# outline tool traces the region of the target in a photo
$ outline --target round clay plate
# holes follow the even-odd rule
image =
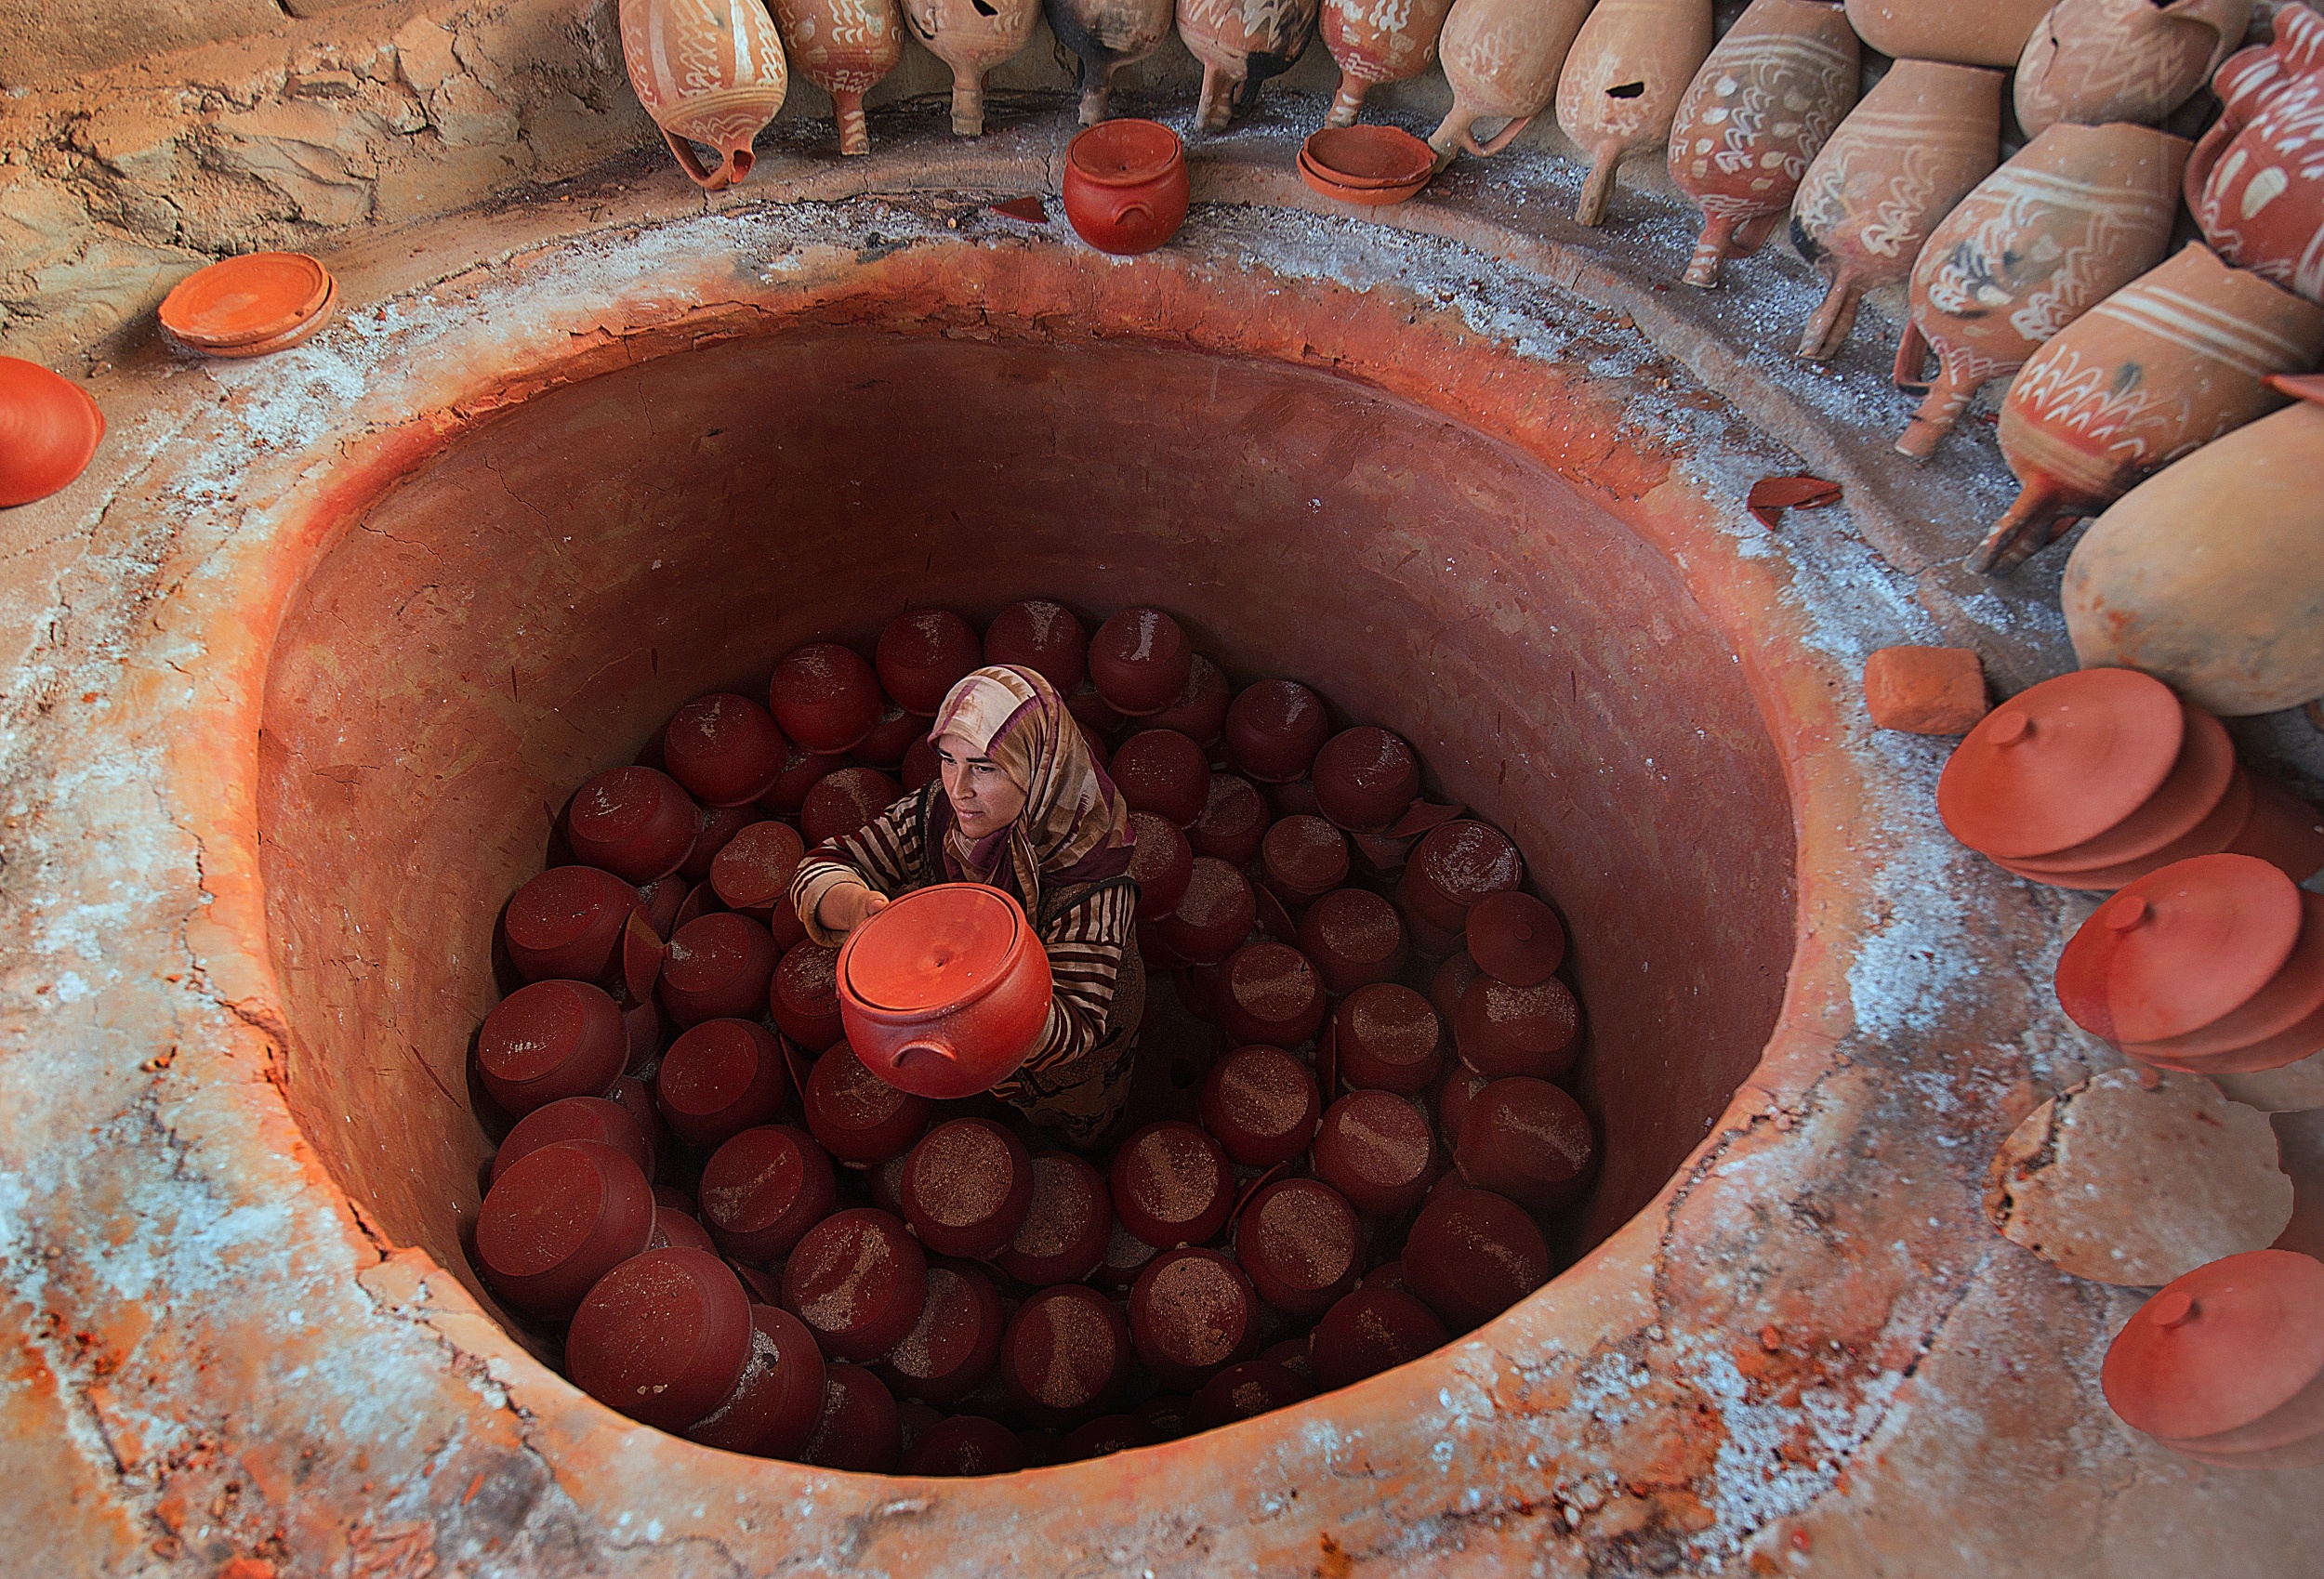
[[[314,318],[336,288],[331,274],[313,257],[297,253],[265,252],[230,258],[196,271],[174,287],[159,309],[162,323],[173,336],[191,346],[211,350],[253,345],[284,336]]]
[[[2219,853],[2174,863],[2123,888],[2087,920],[2061,954],[2054,980],[2061,1004],[2079,1025],[2109,1041],[2150,1043],[2185,1035],[2225,1018],[2258,995],[2291,954],[2303,923],[2302,893],[2278,869],[2253,857]]]
[[[1941,774],[1937,796],[1940,816],[1958,840],[1990,856],[2013,859],[2042,856],[2091,840],[2124,821],[2159,788],[2176,763],[2185,730],[2179,699],[2161,681],[2131,670],[2103,668],[2070,673],[2036,685],[1987,714],[1961,743]]]

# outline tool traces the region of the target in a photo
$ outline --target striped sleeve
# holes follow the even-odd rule
[[[1107,884],[1055,917],[1042,936],[1055,987],[1044,1033],[1023,1067],[1035,1071],[1055,1067],[1089,1053],[1104,1039],[1124,956],[1132,934],[1137,890],[1129,884]]]
[[[892,899],[913,885],[924,865],[918,814],[919,797],[916,793],[900,800],[859,831],[822,844],[807,853],[795,875],[789,897],[812,941],[835,948],[846,935],[825,928],[816,917],[816,910],[829,890],[849,882],[860,882]]]

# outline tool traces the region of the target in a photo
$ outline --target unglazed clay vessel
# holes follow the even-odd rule
[[[619,20],[626,66],[639,100],[659,127],[682,169],[705,190],[720,191],[747,177],[754,159],[750,143],[780,109],[788,88],[787,65],[774,22],[761,5],[723,5],[717,0],[620,0]],[[693,144],[707,144],[722,156],[715,170],[703,164]]]
[[[1901,454],[1925,459],[1985,383],[2016,370],[2040,346],[2101,299],[2159,263],[2176,211],[2179,182],[2190,144],[2157,130],[2121,124],[2094,128],[2059,123],[2035,139],[1974,189],[1932,232],[1913,273],[1912,317],[1897,350],[1896,381],[1900,388],[1928,389],[1921,406],[1895,446]],[[1928,386],[1920,384],[1921,364],[1934,348],[1942,370]]]
[[[1858,34],[1876,50],[1898,59],[2003,68],[2015,65],[2027,39],[2049,8],[2044,0],[1847,0],[1847,15]]]
[[[1791,227],[1793,243],[1827,280],[1827,294],[1804,330],[1796,354],[1815,361],[1835,355],[1852,328],[1864,291],[1908,278],[1929,232],[1999,160],[2001,72],[1921,60],[1898,60],[1842,122],[1808,167],[1793,203]]]
[[[2081,664],[2132,666],[2159,677],[2201,705],[2230,717],[2275,711],[2324,696],[2324,500],[2315,483],[2324,473],[2324,407],[2303,401],[2246,425],[2149,479],[2116,502],[2089,529],[2068,560],[2062,595],[2068,632]]]
[[[1461,149],[1484,157],[1502,151],[1555,97],[1562,70],[1592,0],[1454,0],[1438,42],[1439,58],[1454,97],[1454,105],[1429,140],[1440,161],[1449,161]],[[1479,119],[1505,121],[1489,141],[1479,144],[1472,131]]]
[[[2324,15],[2296,4],[2278,9],[2271,50],[2241,52],[2221,69],[2216,85],[2226,112],[2207,135],[2196,165],[2203,180],[2190,205],[2206,237],[2225,261],[2261,273],[2312,301],[2324,301],[2324,163],[2317,158],[2318,138],[2324,138]],[[2219,141],[2229,127],[2233,140]]]
[[[1601,0],[1580,28],[1560,75],[1556,105],[1557,125],[1592,161],[1577,204],[1576,221],[1591,227],[1603,221],[1621,159],[1637,149],[1665,146],[1681,100],[1711,47],[1712,25],[1710,0]]]
[[[867,155],[870,146],[862,97],[889,74],[900,61],[903,46],[903,22],[894,0],[770,0],[790,63],[802,78],[831,94],[841,154]]]
[[[2008,571],[2057,536],[2074,520],[2103,508],[2149,474],[2284,402],[2264,381],[2268,375],[2310,368],[2324,352],[2324,310],[2246,270],[2230,269],[2198,242],[2103,301],[2037,350],[2013,381],[2000,411],[2000,445],[2024,491],[1982,544],[1972,564],[1982,572]]]
[[[2203,86],[2249,29],[2252,0],[2059,0],[2028,38],[2017,62],[2013,93],[2019,123],[2030,137],[2063,120],[2093,125],[2119,121],[2157,125]]]
[[[984,129],[984,86],[985,74],[1015,55],[1026,45],[1040,11],[1040,0],[904,0],[905,22],[926,47],[953,69],[952,130],[960,137],[981,136]]]
[[[1181,38],[1204,67],[1200,101],[1200,123],[1205,130],[1218,131],[1249,111],[1264,83],[1295,64],[1317,32],[1320,0],[1177,0],[1176,20]]]
[[[1680,105],[1669,139],[1668,166],[1672,180],[1704,210],[1705,221],[1697,251],[1684,276],[1687,284],[1707,287],[1716,283],[1723,258],[1738,245],[1738,228],[1763,229],[1787,210],[1810,164],[1856,99],[1859,67],[1858,41],[1840,7],[1829,0],[1755,0],[1710,52]]]
[[[1118,256],[1147,252],[1168,242],[1183,223],[1190,199],[1190,183],[1182,141],[1169,127],[1146,119],[1125,118],[1083,130],[1068,145],[1062,193],[1069,221],[1083,239],[1101,250]]]
[[[104,415],[86,390],[46,368],[18,358],[0,356],[0,509],[28,504],[58,492],[78,478],[86,467],[105,430]]]
[[[1142,60],[1157,49],[1169,33],[1175,11],[1174,0],[1044,0],[1043,8],[1054,34],[1078,60],[1079,122],[1086,127],[1106,119],[1112,75],[1118,68]]]
[[[1319,23],[1322,37],[1340,70],[1340,86],[1325,123],[1327,127],[1355,125],[1367,92],[1373,86],[1407,80],[1421,73],[1437,57],[1438,41],[1452,0],[1324,0]]]

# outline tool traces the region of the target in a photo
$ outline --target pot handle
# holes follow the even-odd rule
[[[1128,223],[1134,217],[1141,226],[1152,225],[1154,217],[1153,211],[1143,203],[1132,202],[1118,206],[1115,211],[1114,222],[1117,227]]]
[[[898,1069],[931,1062],[953,1066],[958,1062],[958,1055],[949,1043],[933,1037],[922,1036],[905,1043],[897,1049],[892,1060]]]
[[[1527,127],[1534,117],[1529,115],[1510,120],[1488,142],[1480,144],[1469,128],[1464,126],[1460,133],[1460,144],[1472,154],[1480,157],[1490,157],[1503,151]]]

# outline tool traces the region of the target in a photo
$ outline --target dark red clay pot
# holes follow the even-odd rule
[[[1177,730],[1194,740],[1208,752],[1220,743],[1233,692],[1223,672],[1198,652],[1193,657],[1189,678],[1178,700],[1150,719],[1154,727]]]
[[[775,784],[759,802],[763,811],[777,817],[794,817],[802,809],[807,795],[823,778],[847,765],[845,755],[833,753],[808,753],[794,744]],[[884,707],[876,714],[873,728],[878,728],[878,718],[884,716]]]
[[[739,809],[768,794],[787,761],[788,746],[772,715],[756,702],[735,693],[716,692],[690,701],[672,717],[663,735],[663,758],[667,773],[706,808]]]
[[[1271,819],[1264,797],[1248,781],[1230,773],[1210,773],[1205,806],[1187,834],[1195,853],[1221,860],[1234,866],[1246,867],[1258,858]]]
[[[655,1099],[665,1122],[680,1140],[695,1147],[715,1148],[746,1129],[772,1122],[780,1115],[790,1093],[788,1074],[774,1036],[757,1023],[737,1018],[705,1021],[682,1033],[667,1051],[655,1077]]]
[[[877,675],[857,652],[838,643],[819,642],[796,648],[777,663],[770,685],[770,711],[786,737],[804,753],[837,756],[850,751],[878,724],[884,710]]]
[[[954,686],[984,662],[984,642],[971,625],[957,614],[940,609],[922,609],[901,613],[883,629],[875,651],[875,666],[881,688],[906,713],[932,719]]]
[[[16,507],[48,496],[69,485],[86,469],[106,428],[102,413],[86,390],[45,367],[17,357],[0,357],[0,508]]]
[[[1185,1435],[1194,1429],[1193,1401],[1190,1396],[1165,1392],[1156,1394],[1135,1406],[1131,1414],[1154,1430],[1160,1440],[1170,1441]]]
[[[1314,1175],[1344,1196],[1357,1210],[1376,1217],[1393,1217],[1419,1202],[1436,1175],[1436,1142],[1426,1114],[1407,1098],[1391,1092],[1367,1089],[1340,1098],[1326,1110],[1312,1151]]]
[[[1114,754],[1109,773],[1132,810],[1151,813],[1182,829],[1191,828],[1204,813],[1210,794],[1211,773],[1207,755],[1194,740],[1174,730],[1154,728],[1132,736]]]
[[[1552,1266],[1545,1238],[1523,1208],[1508,1199],[1485,1190],[1461,1188],[1447,1191],[1424,1205],[1408,1235],[1401,1260],[1407,1287],[1456,1332],[1465,1332],[1502,1312],[1548,1281]]]
[[[907,712],[891,704],[883,712],[880,721],[850,753],[855,763],[892,775],[899,770],[915,745],[924,743],[931,719]]]
[[[1085,242],[1102,251],[1125,256],[1149,252],[1171,240],[1185,220],[1191,191],[1182,142],[1173,130],[1155,121],[1126,117],[1101,122],[1078,133],[1068,145],[1062,193],[1068,220]]]
[[[529,981],[557,979],[589,981],[609,987],[621,979],[623,938],[630,916],[645,912],[645,901],[637,889],[608,872],[588,865],[555,866],[526,881],[512,897],[503,918],[503,936],[511,963]]]
[[[1024,1454],[1015,1433],[993,1419],[966,1415],[948,1417],[925,1429],[900,1458],[898,1474],[949,1478],[1007,1474],[1024,1467]]]
[[[1261,1189],[1243,1208],[1235,1227],[1235,1257],[1262,1299],[1274,1309],[1295,1317],[1319,1317],[1355,1287],[1367,1240],[1353,1206],[1335,1190],[1316,1179],[1282,1178]]]
[[[652,1427],[678,1433],[712,1412],[733,1392],[752,1353],[752,1326],[747,1297],[733,1272],[715,1256],[695,1249],[649,1250],[616,1266],[593,1286],[574,1316],[564,1343],[568,1373],[576,1386],[614,1409]]]
[[[837,965],[840,1012],[848,1039],[866,1066],[890,1084],[930,1099],[957,1099],[982,1092],[1018,1069],[1042,1033],[1052,1004],[1053,983],[1045,948],[1015,900],[1000,889],[974,883],[946,883],[914,890],[891,903],[849,933]]]
[[[524,1115],[508,1133],[492,1160],[491,1181],[495,1183],[516,1163],[540,1148],[566,1140],[588,1141],[611,1146],[631,1159],[647,1178],[652,1178],[655,1161],[654,1149],[649,1135],[628,1110],[619,1102],[601,1097],[576,1097],[548,1103]]]
[[[680,896],[709,878],[716,858],[744,829],[762,820],[763,814],[754,803],[732,807],[706,809],[694,846],[674,878],[645,887],[651,921],[665,937],[674,928],[675,905],[666,916],[656,900],[662,891],[677,888]]]
[[[699,1220],[690,1213],[667,1206],[657,1207],[649,1247],[654,1249],[682,1248],[717,1256],[718,1247]]]
[[[900,1417],[896,1401],[882,1383],[868,1370],[853,1364],[826,1363],[823,1409],[812,1434],[799,1455],[802,1462],[832,1469],[886,1475],[895,1470],[902,1452]]]
[[[1436,1099],[1439,1134],[1457,1142],[1460,1125],[1476,1095],[1492,1083],[1491,1079],[1456,1059],[1448,1066],[1440,1078]]]
[[[1050,680],[1061,693],[1069,696],[1088,678],[1089,638],[1076,614],[1055,601],[1036,599],[1020,601],[1002,610],[988,627],[984,641],[983,662],[987,664],[1013,664],[1035,671]]]
[[[1212,1066],[1202,1081],[1198,1099],[1203,1127],[1217,1139],[1234,1162],[1245,1167],[1266,1168],[1291,1160],[1306,1149],[1320,1125],[1321,1104],[1314,1078],[1297,1059],[1275,1046],[1247,1046],[1234,1050]]]
[[[1471,1185],[1504,1195],[1535,1211],[1555,1211],[1580,1200],[1594,1172],[1597,1148],[1592,1126],[1578,1102],[1561,1088],[1538,1079],[1516,1077],[1491,1082],[1466,1103],[1459,1129],[1453,1130],[1455,1160],[1461,1178]]]
[[[832,1213],[837,1204],[837,1181],[829,1154],[808,1134],[793,1126],[769,1125],[742,1130],[720,1145],[706,1165],[700,1181],[700,1218],[722,1253],[738,1261],[764,1264],[781,1260],[809,1230]]]
[[[906,793],[916,793],[927,784],[940,779],[941,766],[932,744],[923,737],[915,740],[904,757],[900,774],[901,783]]]
[[[1116,1212],[1098,1268],[1087,1281],[1101,1288],[1125,1296],[1138,1275],[1158,1252],[1157,1248],[1130,1230]]]
[[[1513,987],[1482,975],[1464,991],[1453,1028],[1459,1057],[1472,1068],[1495,1079],[1522,1074],[1551,1081],[1565,1073],[1578,1056],[1578,1007],[1569,988],[1554,978],[1531,987]]]
[[[1193,871],[1194,853],[1190,842],[1178,827],[1154,814],[1133,811],[1130,818],[1134,847],[1129,874],[1140,888],[1135,915],[1141,921],[1153,921],[1169,915],[1185,894]]]
[[[1429,995],[1432,1004],[1446,1025],[1452,1025],[1457,1018],[1459,1003],[1469,985],[1484,973],[1473,958],[1464,951],[1454,954],[1438,965],[1432,976]]]
[[[925,1303],[911,1330],[891,1349],[878,1369],[883,1379],[898,1395],[946,1408],[970,1397],[994,1376],[1006,1324],[1006,1311],[986,1273],[963,1261],[943,1261],[930,1265]]]
[[[1564,959],[1567,943],[1564,927],[1550,907],[1529,895],[1512,890],[1489,894],[1470,906],[1465,922],[1466,953],[1476,967],[1510,986],[1536,986],[1551,978]]]
[[[1244,944],[1224,964],[1213,1007],[1218,1024],[1236,1042],[1289,1048],[1309,1041],[1322,1022],[1327,1007],[1323,980],[1311,963],[1297,950],[1280,942],[1266,941]]]
[[[1157,1255],[1142,1272],[1129,1294],[1128,1323],[1138,1360],[1166,1387],[1191,1392],[1223,1366],[1254,1356],[1259,1346],[1259,1309],[1251,1280],[1227,1256],[1206,1248],[1182,1248]]]
[[[2113,1341],[2100,1373],[2107,1402],[2123,1421],[2181,1454],[2224,1467],[2265,1467],[2312,1465],[2324,1460],[2324,1263],[2293,1252],[2266,1248],[2213,1260],[2167,1285],[2138,1310]]]
[[[1306,686],[1287,678],[1257,681],[1234,697],[1223,726],[1223,735],[1231,764],[1252,779],[1273,784],[1303,779],[1330,734],[1327,717],[1322,700]]]
[[[785,954],[769,980],[769,1012],[782,1033],[812,1055],[835,1046],[845,1035],[845,1026],[839,1005],[838,980],[839,951],[809,941],[796,945]]]
[[[653,769],[632,766],[610,770],[587,781],[574,797],[565,818],[565,835],[578,862],[601,868],[632,885],[654,881],[676,872],[687,858],[703,824],[701,811],[676,780]]]
[[[638,1132],[643,1137],[654,1163],[646,1167],[649,1178],[655,1176],[659,1160],[671,1154],[675,1142],[662,1117],[651,1086],[643,1079],[626,1075],[614,1083],[606,1098],[629,1116]]]
[[[1103,1456],[1138,1447],[1153,1445],[1164,1440],[1162,1433],[1150,1422],[1138,1415],[1117,1414],[1093,1419],[1067,1434],[1063,1441],[1061,1461],[1070,1462]]]
[[[1109,736],[1125,729],[1130,722],[1129,717],[1112,706],[1098,691],[1092,683],[1085,679],[1080,687],[1066,694],[1066,704],[1069,713],[1085,731]]]
[[[1004,1335],[999,1372],[1003,1390],[1028,1420],[1050,1428],[1069,1428],[1111,1410],[1130,1377],[1133,1349],[1126,1322],[1113,1302],[1086,1285],[1069,1284],[1042,1289],[1028,1298],[1010,1320]]]
[[[1406,742],[1385,729],[1367,726],[1345,730],[1332,737],[1319,751],[1311,769],[1319,812],[1346,832],[1382,833],[1403,814],[1420,792],[1420,765]]]
[[[1312,1335],[1309,1356],[1318,1388],[1329,1391],[1417,1359],[1447,1342],[1449,1335],[1433,1311],[1400,1287],[1367,1284],[1340,1300],[1325,1315]]]
[[[1183,691],[1192,671],[1193,651],[1179,625],[1169,614],[1153,608],[1129,608],[1117,612],[1103,625],[1089,647],[1089,675],[1103,701],[1122,714],[1133,717],[1152,716],[1169,708]]]
[[[993,1259],[1002,1271],[1019,1282],[1037,1287],[1081,1281],[1091,1275],[1103,1258],[1115,1223],[1110,1195],[1103,1177],[1085,1160],[1063,1151],[1047,1151],[1031,1156],[1029,1167],[1032,1188],[1027,1213],[1009,1243]]]
[[[857,1207],[836,1212],[807,1231],[786,1260],[783,1273],[784,1305],[814,1333],[819,1348],[831,1358],[865,1362],[880,1358],[913,1329],[923,1309],[928,1292],[928,1268],[924,1253],[900,1219],[875,1208]]]
[[[1409,908],[1433,925],[1452,932],[1463,929],[1470,907],[1487,895],[1515,890],[1523,877],[1524,864],[1513,842],[1497,827],[1474,819],[1460,819],[1443,823],[1425,834],[1413,852],[1402,879],[1404,896]]]
[[[1155,924],[1163,942],[1179,957],[1192,964],[1221,963],[1247,939],[1256,923],[1257,906],[1250,884],[1239,870],[1213,858],[1194,857],[1187,887],[1174,911]]]
[[[787,907],[787,891],[807,848],[799,832],[785,822],[764,819],[746,825],[718,852],[709,868],[710,887],[720,901],[732,909],[761,917],[777,907]]]
[[[1443,1066],[1443,1026],[1426,996],[1395,982],[1378,982],[1357,989],[1342,1001],[1334,1016],[1340,1077],[1352,1087],[1411,1094],[1426,1089]]]
[[[1292,781],[1270,783],[1267,792],[1274,813],[1279,818],[1307,815],[1322,816],[1312,778],[1301,778]]]
[[[1205,1384],[1193,1400],[1193,1421],[1197,1429],[1213,1429],[1299,1402],[1314,1395],[1314,1386],[1281,1362],[1251,1359],[1225,1368]]]
[[[1029,1153],[1021,1140],[999,1124],[982,1118],[961,1118],[938,1125],[916,1144],[907,1159],[900,1189],[906,1219],[925,1245],[937,1254],[981,1259],[990,1257],[1009,1244],[1030,1209],[1033,1185]]]
[[[709,1020],[755,1017],[765,1003],[778,955],[767,928],[740,914],[723,912],[704,915],[689,923],[672,938],[660,967],[659,994],[664,1006],[680,1027],[689,1027]]]
[[[839,1161],[860,1166],[875,1165],[905,1153],[927,1128],[934,1105],[928,1099],[889,1085],[863,1064],[844,1040],[827,1050],[816,1063],[805,1088],[803,1104],[809,1131]]]
[[[479,1075],[488,1093],[512,1116],[521,1117],[548,1103],[566,1098],[604,1095],[623,1072],[628,1058],[628,1040],[619,1007],[602,989],[581,981],[548,980],[531,983],[509,995],[486,1017],[479,1035],[476,1057]]]
[[[852,835],[881,815],[904,795],[900,784],[885,773],[867,767],[840,768],[820,781],[809,793],[799,813],[800,833],[805,845],[811,849]]]
[[[498,1176],[479,1209],[475,1230],[476,1258],[486,1281],[508,1304],[546,1320],[570,1318],[600,1277],[648,1247],[656,1214],[653,1191],[633,1158],[611,1146],[589,1140],[568,1140],[535,1150]]]
[[[1208,1243],[1224,1227],[1234,1205],[1235,1191],[1228,1158],[1216,1140],[1195,1126],[1180,1121],[1163,1121],[1142,1128],[1123,1141],[1113,1161],[1109,1183],[1113,1204],[1124,1226],[1157,1249]]]
[[[1344,996],[1370,983],[1389,981],[1401,972],[1409,955],[1405,925],[1392,905],[1379,895],[1359,888],[1340,888],[1316,899],[1301,918],[1299,935],[1301,952],[1315,965],[1328,992]]]
[[[734,1392],[713,1413],[686,1430],[686,1438],[703,1445],[770,1458],[795,1458],[805,1449],[822,1417],[826,1386],[826,1367],[809,1330],[792,1315],[762,1301],[754,1300],[751,1306],[753,1352]]]
[[[1309,813],[1283,817],[1267,828],[1261,842],[1261,857],[1263,880],[1287,906],[1298,912],[1346,883],[1349,868],[1349,853],[1346,836],[1327,820]]]

